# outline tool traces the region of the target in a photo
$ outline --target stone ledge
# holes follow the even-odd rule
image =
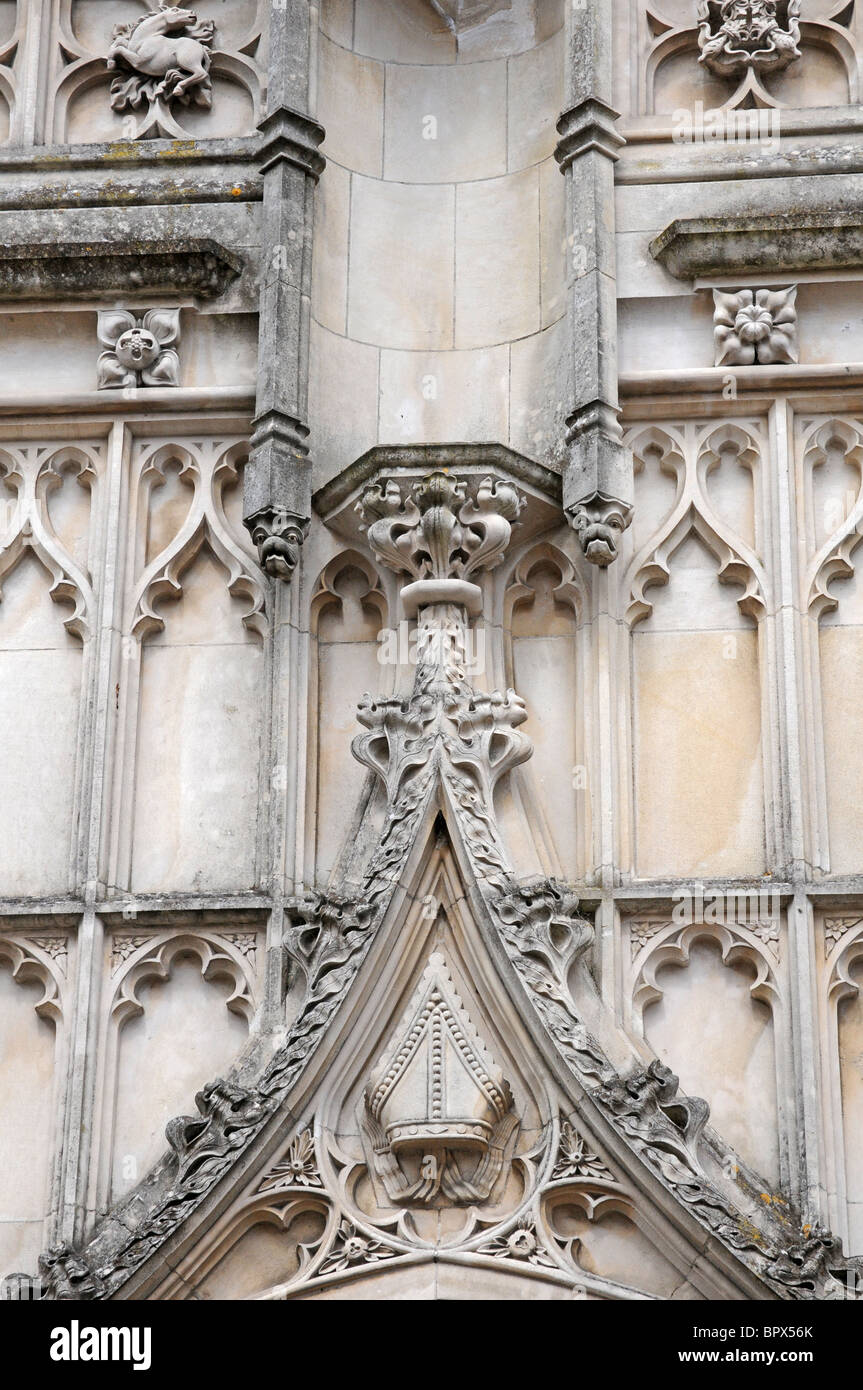
[[[805,270],[845,270],[863,268],[863,211],[824,210],[801,213],[753,213],[738,217],[675,219],[649,245],[651,256],[676,278],[690,280],[702,276],[766,273],[773,279]]]
[[[240,257],[211,239],[146,240],[78,242],[0,243],[0,301],[12,301],[150,294],[192,295],[209,300],[221,296],[239,275],[244,265]]]
[[[312,499],[315,509],[325,521],[349,499],[353,499],[363,486],[381,472],[394,472],[410,479],[438,469],[457,471],[467,474],[502,470],[515,481],[536,489],[556,505],[560,505],[562,483],[560,474],[502,444],[496,443],[458,443],[375,446],[316,491]]]
[[[651,372],[622,373],[618,379],[622,401],[643,397],[717,394],[719,398],[730,376],[734,378],[738,393],[819,390],[842,388],[860,390],[863,385],[863,363],[819,363],[815,364],[732,366],[658,370]]]
[[[250,417],[254,407],[254,385],[234,387],[147,387],[107,389],[98,391],[57,394],[0,394],[0,417],[27,418],[53,416],[125,416],[146,415],[151,418],[160,413],[241,412],[244,417]]]
[[[382,445],[373,447],[314,493],[312,503],[314,510],[327,526],[352,544],[365,545],[365,527],[360,520],[355,505],[366,486],[392,477],[404,484],[417,482],[430,473],[440,471],[456,474],[460,480],[478,481],[488,476],[513,482],[524,495],[528,505],[517,521],[521,540],[562,523],[562,476],[532,459],[496,442],[471,443],[453,442],[440,444]]]

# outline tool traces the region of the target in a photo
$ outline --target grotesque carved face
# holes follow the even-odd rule
[[[140,327],[135,327],[127,330],[121,335],[116,344],[115,351],[118,360],[123,367],[139,371],[152,365],[160,355],[160,346],[153,334],[147,330]]]

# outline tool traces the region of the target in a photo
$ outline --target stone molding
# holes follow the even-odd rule
[[[7,243],[0,245],[0,299],[17,301],[61,299],[163,294],[168,293],[210,299],[221,297],[243,269],[240,257],[211,239],[159,239],[85,243],[81,242]]]
[[[778,280],[797,271],[853,270],[863,268],[863,215],[859,212],[826,209],[795,213],[750,213],[740,216],[675,219],[649,243],[650,254],[675,278],[687,280],[704,277],[763,274]]]
[[[286,107],[282,107],[269,113],[260,123],[258,128],[262,137],[259,153],[261,161],[260,172],[263,176],[282,159],[317,180],[325,168],[326,161],[318,148],[325,136],[324,128],[310,117]]]
[[[596,151],[614,162],[619,158],[619,149],[627,143],[616,127],[620,115],[604,102],[594,97],[590,97],[562,114],[555,125],[560,138],[555,148],[554,156],[562,172],[576,159],[591,151]]]

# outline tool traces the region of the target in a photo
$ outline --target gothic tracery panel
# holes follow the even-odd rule
[[[756,546],[762,545],[764,492],[761,486],[759,434],[733,426],[688,425],[672,430],[634,430],[637,496],[653,492],[654,530],[646,535],[651,506],[628,542],[632,554],[623,583],[623,597],[632,626],[633,776],[637,790],[636,873],[659,876],[684,862],[694,874],[744,874],[761,872],[767,851],[765,817],[769,748],[766,759],[761,730],[770,727],[770,711],[762,678],[766,638],[762,622],[767,607],[768,579]]]
[[[33,890],[48,894],[73,887],[77,877],[76,817],[82,761],[86,755],[86,731],[80,720],[91,666],[96,609],[93,574],[95,547],[92,513],[98,476],[104,471],[105,453],[102,443],[58,447],[50,441],[0,445],[0,580],[3,586],[0,607],[0,712],[5,730],[16,729],[16,738],[7,737],[0,766],[0,803],[4,820],[4,851],[0,865],[0,891],[10,896]],[[56,777],[55,795],[46,798],[41,777],[34,777],[28,746],[38,741]]]
[[[238,880],[250,889],[256,883],[256,810],[261,776],[262,674],[265,668],[265,581],[238,526],[239,489],[244,447],[234,442],[205,439],[177,446],[140,440],[133,453],[135,488],[128,547],[133,578],[128,591],[117,706],[123,740],[118,773],[134,798],[117,819],[115,842],[120,880],[137,892],[226,886]],[[235,815],[238,805],[247,808],[239,823]],[[221,749],[218,760],[209,755],[214,745]]]
[[[65,933],[34,933],[34,939],[12,930],[0,937],[0,1268],[3,1272],[30,1267],[39,1248],[52,1238],[51,1219],[55,1213],[56,1163],[61,1138],[64,1052],[63,1010],[71,949]]]
[[[55,0],[47,116],[48,142],[88,143],[101,141],[164,138],[211,138],[251,134],[259,116],[265,76],[260,64],[266,8],[259,0],[236,0],[229,6],[204,0],[189,8],[152,5],[139,0]]]

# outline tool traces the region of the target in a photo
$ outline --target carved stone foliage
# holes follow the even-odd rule
[[[561,1125],[558,1156],[551,1174],[552,1181],[557,1181],[575,1178],[614,1180],[613,1174],[598,1156],[591,1152],[582,1135],[567,1121],[563,1121]]]
[[[155,606],[162,600],[182,596],[182,576],[205,544],[227,570],[227,587],[231,595],[245,600],[250,606],[243,617],[244,626],[262,635],[265,630],[265,589],[254,561],[239,540],[225,513],[223,493],[227,485],[235,480],[247,448],[242,444],[226,445],[224,441],[205,439],[182,446],[149,442],[140,444],[139,488],[145,506],[153,489],[164,484],[168,467],[178,467],[180,479],[192,489],[188,510],[179,529],[138,575],[134,586],[130,630],[140,639],[163,628],[166,622]]]
[[[699,7],[699,61],[721,76],[735,76],[753,70],[760,73],[780,70],[800,56],[800,0],[701,0]]]
[[[96,606],[91,576],[69,553],[51,523],[50,493],[67,485],[67,474],[89,490],[98,473],[98,448],[86,445],[57,448],[52,445],[28,443],[16,446],[5,444],[0,449],[0,476],[16,494],[14,507],[9,510],[9,525],[0,535],[0,581],[14,569],[28,550],[33,552],[47,571],[51,580],[50,595],[56,602],[72,604],[74,612],[63,621],[67,630],[84,640],[91,629]]]
[[[307,1128],[293,1138],[283,1156],[267,1173],[259,1185],[257,1191],[267,1192],[284,1187],[294,1186],[320,1188],[323,1184],[318,1168],[312,1129]]]
[[[98,389],[136,386],[177,386],[179,382],[179,358],[175,347],[180,337],[180,309],[152,309],[139,317],[127,311],[100,311],[98,317],[98,339],[105,349],[98,358]]]
[[[526,502],[509,482],[487,477],[476,486],[474,496],[467,497],[467,484],[445,473],[432,473],[411,488],[411,495],[403,496],[402,488],[394,478],[368,486],[356,506],[366,526],[368,541],[377,559],[400,574],[407,574],[426,585],[422,590],[411,584],[401,591],[404,604],[415,612],[422,595],[433,596],[430,584],[463,580],[462,589],[444,589],[439,596],[464,594],[452,600],[466,602],[471,612],[477,612],[480,601],[477,585],[464,583],[474,574],[495,568],[502,560],[511,535],[512,526]]]
[[[418,612],[416,679],[409,699],[364,700],[357,716],[368,732],[353,740],[352,753],[382,779],[390,809],[390,831],[372,859],[368,872],[378,875],[387,864],[395,865],[409,844],[439,773],[450,805],[483,876],[493,879],[505,871],[505,856],[491,810],[494,786],[504,774],[530,756],[530,742],[517,730],[527,717],[524,705],[514,691],[485,693],[474,690],[464,678],[467,614],[481,606],[481,590],[465,577],[500,563],[522,500],[510,484],[487,479],[480,484],[475,499],[466,501],[464,485],[444,474],[432,474],[414,489],[414,500],[403,501],[397,484],[369,488],[360,503],[373,550],[383,563],[416,578],[401,591],[408,611]]]
[[[169,108],[174,101],[184,106],[192,104],[208,108],[212,105],[212,86],[210,76],[211,49],[215,28],[213,20],[200,20],[191,9],[174,5],[161,4],[154,13],[146,14],[129,23],[114,26],[107,61],[107,68],[118,71],[111,84],[111,107],[118,112],[146,108],[149,125],[154,123],[158,105]]]
[[[849,933],[855,929],[863,926],[863,919],[858,916],[847,916],[845,917],[827,917],[824,921],[824,937],[825,955],[829,956],[833,951],[836,945]]]
[[[200,14],[194,5],[148,4],[144,14],[140,4],[127,3],[126,18],[112,26],[98,14],[99,7],[78,6],[70,0],[58,0],[57,43],[51,96],[53,135],[55,141],[110,138],[121,124],[126,139],[187,138],[193,134],[249,134],[259,114],[266,75],[257,60],[266,8],[249,0],[221,7],[217,21]],[[83,101],[84,92],[95,85],[104,88],[104,107],[97,111]],[[115,5],[111,18],[124,12]]]
[[[856,997],[860,990],[859,981],[856,977],[856,970],[863,955],[863,919],[846,919],[826,918],[824,922],[825,945],[828,962],[826,981],[827,995],[834,1009],[839,1005],[840,1001]]]
[[[195,1097],[198,1115],[176,1117],[166,1125],[166,1137],[177,1158],[177,1177],[180,1184],[214,1161],[222,1160],[245,1144],[248,1131],[257,1128],[266,1115],[265,1103],[255,1093],[222,1078],[216,1078],[213,1082],[207,1083]]]
[[[555,1260],[543,1246],[537,1233],[534,1221],[523,1220],[509,1231],[496,1236],[493,1240],[479,1247],[480,1254],[526,1262],[534,1265],[555,1266]]]
[[[442,955],[435,954],[431,958],[400,1028],[371,1077],[364,1098],[362,1122],[373,1151],[373,1166],[391,1201],[396,1204],[458,1205],[487,1200],[500,1176],[511,1137],[518,1124],[510,1085],[499,1073],[454,994]]]
[[[755,364],[793,363],[798,361],[797,337],[796,286],[784,290],[744,289],[735,293],[714,290],[714,332],[716,365],[731,365],[746,366]]]
[[[391,1258],[396,1252],[380,1240],[362,1233],[354,1224],[344,1219],[339,1226],[336,1238],[329,1254],[321,1264],[320,1269],[321,1274],[338,1273],[362,1265],[374,1264],[383,1259]]]

